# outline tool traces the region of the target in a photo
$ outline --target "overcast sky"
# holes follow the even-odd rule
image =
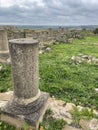
[[[0,24],[24,24],[41,25],[89,25],[98,25],[98,0],[0,0]]]

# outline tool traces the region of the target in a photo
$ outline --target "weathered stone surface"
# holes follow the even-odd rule
[[[93,110],[93,112],[97,117],[98,115],[98,110],[96,111],[97,110]]]
[[[83,130],[81,129],[70,126],[66,125],[68,126],[66,126],[61,130]]]
[[[74,109],[75,105],[76,104],[71,103],[67,103],[65,107],[65,109],[68,113],[69,112]]]
[[[3,63],[7,63],[7,61],[6,61],[9,57],[9,52],[8,45],[7,32],[6,31],[1,29],[0,32],[0,62]]]
[[[41,93],[41,95],[39,99],[38,100],[38,101],[33,102],[27,105],[20,105],[19,107],[19,104],[15,104],[15,102],[12,102],[11,105],[8,101],[8,104],[2,109],[1,110],[1,120],[5,121],[13,125],[14,125],[18,128],[21,127],[19,128],[23,128],[25,124],[26,121],[28,124],[28,125],[32,126],[36,129],[38,129],[39,122],[41,122],[46,109],[47,109],[47,101],[48,97],[47,93]],[[13,124],[13,120],[12,119],[16,119],[14,120],[16,121],[20,120],[20,125],[18,124]],[[12,120],[9,121],[11,122],[9,122],[8,117]]]
[[[13,91],[8,91],[10,92],[0,93],[0,109],[5,106],[12,97],[13,93]]]
[[[90,130],[98,130],[98,119],[93,118],[90,122],[89,125]]]
[[[93,119],[89,121],[82,119],[81,119],[79,123],[83,130],[98,130],[98,120],[93,118]]]
[[[14,116],[14,118],[6,114],[7,115],[3,114],[1,116],[3,121],[4,121],[15,126],[19,129],[25,126],[25,124],[24,120],[20,118],[15,118]]]
[[[9,92],[10,93],[0,93],[0,101],[9,101],[11,98],[13,93]]]
[[[73,123],[72,122],[72,117],[70,113],[66,112],[65,105],[67,104],[65,102],[60,100],[56,100],[55,98],[50,98],[48,101],[48,108],[52,110],[53,112],[53,117],[57,119],[63,119],[69,124]]]
[[[90,55],[79,54],[76,56],[72,56],[71,59],[75,64],[87,63],[88,64],[94,64],[98,65],[98,58],[94,57]]]
[[[25,106],[21,106],[21,108],[20,110],[18,105],[18,108],[15,108],[15,105],[14,108],[9,109],[9,107],[6,107],[9,105],[8,102],[9,101],[1,101],[0,104],[0,108],[3,108],[2,114],[1,116],[1,120],[5,121],[10,124],[14,125],[18,128],[24,128],[26,122],[27,123],[28,123],[29,128],[33,128],[35,130],[35,129],[37,130],[38,128],[39,122],[41,122],[46,109],[47,109],[47,104],[48,94],[46,93],[42,93],[40,98],[39,100],[39,104],[36,104],[36,103],[32,105],[38,105],[38,106],[27,106],[27,107]],[[20,112],[20,113],[18,113],[19,115],[15,114],[18,112],[16,111]],[[28,107],[31,107],[29,109],[29,111],[28,111]],[[23,112],[24,114],[19,114]],[[6,110],[4,110],[4,107],[5,107]],[[13,96],[11,95],[9,94],[9,96]],[[24,108],[25,109],[25,113],[24,112]],[[30,112],[28,113],[26,112]],[[7,106],[6,105],[7,103]]]
[[[31,98],[35,96],[38,92],[38,88],[39,84],[38,79],[39,75],[38,77],[38,41],[31,39],[17,39],[15,40],[11,40],[9,43],[9,47],[11,55],[12,64],[12,68],[14,84],[15,96],[17,96],[17,98]]]
[[[11,63],[10,58],[6,59],[0,59],[0,63],[7,65],[11,65]]]
[[[51,52],[51,48],[47,47],[45,50],[45,52],[50,53]]]
[[[23,115],[21,114],[26,115],[36,112],[39,108],[40,109],[41,108],[44,103],[44,102],[47,98],[47,95],[45,98],[45,94],[41,93],[40,97],[38,99],[33,102],[26,104],[19,104],[15,99],[11,101],[12,100],[9,101],[5,108],[3,108],[4,112],[10,113],[14,115],[14,114],[17,115]]]
[[[83,107],[78,105],[77,107],[79,111],[81,111],[85,108]]]
[[[9,57],[9,51],[7,50],[5,51],[0,51],[0,58],[4,60],[7,60]]]
[[[57,104],[60,106],[65,106],[67,104],[62,100],[57,100]]]
[[[38,128],[39,122],[42,121],[43,115],[45,112],[47,104],[48,96],[48,94],[46,93],[40,92],[39,88],[38,90],[39,85],[39,81],[38,62],[38,41],[31,39],[33,38],[27,39],[23,38],[21,39],[17,39],[9,41],[9,47],[11,56],[13,77],[14,87],[14,92],[12,98],[1,110],[2,114],[1,115],[1,120],[5,121],[14,125],[16,125],[16,127],[19,127],[15,124],[15,120],[14,122],[10,120],[9,122],[8,118],[19,121],[19,119],[21,120],[21,124],[20,127],[24,128],[23,124],[26,122],[37,130]],[[2,98],[4,98],[3,96]]]
[[[81,119],[79,123],[79,124],[82,128],[84,130],[89,130],[89,121],[87,121],[83,119]]]
[[[4,51],[8,50],[8,45],[7,32],[5,30],[1,29],[0,30],[0,51]]]
[[[66,111],[65,107],[67,103],[65,103],[65,102],[61,100],[57,100],[54,98],[49,98],[47,103],[48,107],[49,108],[53,111],[53,115],[52,116],[57,119],[63,119],[71,126],[65,126],[63,130],[87,130],[89,127],[89,130],[98,130],[97,125],[98,127],[98,121],[97,119],[93,119],[89,121],[85,120],[84,119],[80,120],[80,125],[82,128],[83,129],[78,128],[74,128],[76,127],[72,125],[72,121],[73,121],[72,117],[70,113]],[[24,126],[25,122],[25,121],[29,121],[30,118],[26,120],[24,117],[25,117],[25,112],[27,116],[28,114],[29,116],[29,112],[34,113],[35,113],[34,111],[38,111],[38,107],[35,106],[34,109],[35,110],[32,110],[32,106],[37,105],[35,104],[37,103],[33,104],[34,103],[30,104],[27,104],[28,108],[29,106],[29,111],[28,111],[26,106],[20,105],[20,106],[20,109],[18,108],[19,106],[16,106],[16,108],[15,108],[15,104],[13,109],[12,107],[10,110],[11,112],[8,114],[11,116],[6,115],[5,112],[2,116],[2,119],[6,121],[11,124],[13,124],[19,128]],[[4,107],[10,98],[7,98],[7,96],[4,97],[5,94],[9,95],[9,97],[12,97],[13,92],[11,90],[10,92],[2,93],[0,99],[3,99],[4,101],[1,100],[0,103],[0,108]],[[85,109],[85,107],[80,106],[76,106],[79,110],[80,112],[83,109]],[[95,109],[94,112],[94,114],[98,115],[98,113]],[[38,102],[37,102],[39,106],[41,105],[40,102],[40,98]],[[21,113],[18,111],[21,111],[22,114],[20,115],[18,115],[18,112]],[[86,108],[86,109],[91,110],[90,108]],[[13,115],[10,115],[10,113],[13,113]],[[10,108],[8,107],[7,107],[8,109]],[[47,107],[43,108],[46,109],[46,108]],[[27,110],[27,114],[26,112]],[[17,114],[15,114],[16,112]],[[20,122],[19,124],[18,122],[19,122]],[[18,124],[17,126],[17,122]],[[31,125],[30,127],[32,127]]]
[[[6,105],[8,101],[0,101],[0,109]]]

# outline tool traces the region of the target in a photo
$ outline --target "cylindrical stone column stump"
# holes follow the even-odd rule
[[[2,109],[3,116],[1,116],[1,119],[15,125],[18,127],[23,128],[23,126],[25,123],[25,121],[34,128],[37,129],[40,121],[41,121],[42,118],[46,108],[47,98],[48,100],[48,94],[46,93],[40,92],[39,88],[38,90],[39,85],[39,81],[38,60],[38,41],[31,39],[21,38],[23,39],[16,39],[9,41],[9,48],[11,56],[12,68],[13,81],[14,91],[13,97],[11,101],[9,102],[8,103],[5,108]],[[20,120],[21,123],[20,126],[17,126],[17,124],[11,122],[13,122],[14,121],[9,121],[5,118],[6,116],[10,117],[12,120],[17,119],[15,120]]]
[[[6,30],[0,29],[0,62],[6,61],[9,57],[9,55],[8,42],[7,34]]]

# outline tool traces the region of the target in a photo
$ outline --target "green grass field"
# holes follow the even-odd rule
[[[94,45],[94,43],[98,43],[98,37],[87,37],[83,40],[74,40],[74,43],[72,44],[61,44],[52,46],[52,52],[48,54],[45,53],[45,54],[40,55],[40,89],[43,91],[49,92],[49,93],[59,99],[61,99],[68,102],[72,102],[80,105],[94,107],[98,109],[98,101],[97,103],[98,97],[98,93],[96,93],[93,89],[98,87],[98,65],[92,64],[91,65],[86,63],[78,65],[76,65],[71,61],[71,57],[74,55],[76,56],[81,53],[86,55],[90,55],[94,56],[98,58],[98,46],[96,45]]]
[[[73,56],[76,56],[81,53],[87,55],[91,55],[97,58],[98,58],[98,37],[96,36],[92,36],[94,37],[86,37],[85,39],[81,40],[75,39],[73,44],[63,44],[55,45],[51,46],[52,50],[51,53],[45,53],[40,55],[39,58],[39,63],[40,79],[40,83],[39,85],[41,90],[47,92],[51,94],[49,95],[56,97],[57,99],[61,99],[65,101],[66,102],[72,102],[76,104],[77,105],[87,106],[93,108],[98,109],[98,93],[96,92],[95,92],[94,88],[98,88],[98,65],[92,64],[83,63],[78,65],[74,64],[71,60],[72,55]],[[0,92],[4,92],[10,90],[12,90],[11,71],[11,67],[9,66],[5,66],[4,64],[2,72],[1,70],[0,73]]]

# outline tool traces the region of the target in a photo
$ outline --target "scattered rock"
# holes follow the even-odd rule
[[[80,112],[81,110],[85,109],[85,107],[79,106],[75,106],[75,104],[71,103],[65,103],[65,102],[61,100],[57,100],[53,97],[54,98],[49,98],[48,103],[48,108],[52,110],[53,112],[53,118],[60,119],[66,120],[65,121],[69,124],[62,129],[65,130],[98,130],[98,120],[94,118],[93,119],[89,121],[85,119],[81,119],[79,122],[79,125],[82,127],[80,128],[79,128],[73,125],[72,124],[73,121],[72,116],[70,113],[71,109],[72,111],[74,107],[77,107]],[[4,93],[0,93],[0,108],[4,107],[8,101],[12,97],[13,93],[13,91],[11,91]],[[98,115],[98,112],[95,110],[92,112],[96,115]],[[86,109],[91,110],[90,108],[86,108]]]
[[[72,56],[71,59],[72,60],[74,61],[76,58],[75,56]]]
[[[77,105],[78,111],[82,111],[84,108],[83,107],[78,105],[78,107]]]
[[[97,117],[98,115],[98,111],[94,110],[93,111],[93,115],[94,113]]]
[[[81,110],[86,109],[91,110],[91,109],[87,107],[77,106],[75,104],[71,103],[65,103],[65,102],[61,100],[56,100],[55,98],[51,98],[48,100],[49,108],[50,109],[53,111],[53,117],[57,119],[63,119],[69,124],[71,124],[73,120],[72,118],[72,114],[71,116],[70,111],[74,109],[74,107],[77,107],[80,112]],[[87,128],[88,128],[88,124],[89,122],[88,121],[80,120],[80,124],[82,128],[82,124],[84,124],[83,127],[84,128],[84,127]],[[98,112],[94,110],[94,114],[97,115],[98,115]],[[88,129],[83,129],[83,130],[87,130]]]
[[[58,105],[61,106],[63,106],[67,104],[65,102],[61,100],[57,100]]]
[[[64,110],[66,109],[61,109],[63,108],[59,109],[59,111],[60,115],[67,118],[72,119],[72,115],[69,113]]]
[[[75,64],[79,64],[83,63],[94,64],[98,65],[98,58],[94,57],[90,55],[79,54],[76,56],[72,56],[71,59]]]
[[[94,118],[92,120],[88,121],[84,119],[81,119],[79,123],[83,130],[98,130],[98,120]]]
[[[81,129],[70,126],[66,125],[68,126],[66,126],[61,130],[83,130],[81,128],[79,128]]]
[[[73,38],[71,38],[66,41],[71,44],[73,43]]]
[[[82,128],[84,130],[88,130],[89,128],[89,121],[82,119],[81,119],[79,123],[79,124]]]
[[[82,55],[82,58],[85,59],[89,59],[90,56],[84,55]]]
[[[89,126],[90,130],[98,130],[98,120],[94,118],[90,121]]]
[[[69,126],[71,124],[73,120],[68,118],[60,118],[66,121]]]
[[[71,112],[69,111],[73,110],[74,107],[76,107],[75,104],[71,103],[67,103],[65,107],[66,112]]]
[[[47,47],[45,50],[46,53],[50,53],[51,52],[51,48]]]
[[[71,114],[66,111],[65,107],[66,103],[65,102],[61,100],[57,100],[54,98],[50,98],[49,101],[49,107],[53,112],[53,117],[57,119],[63,119],[69,124],[73,123],[72,122],[72,118]]]

